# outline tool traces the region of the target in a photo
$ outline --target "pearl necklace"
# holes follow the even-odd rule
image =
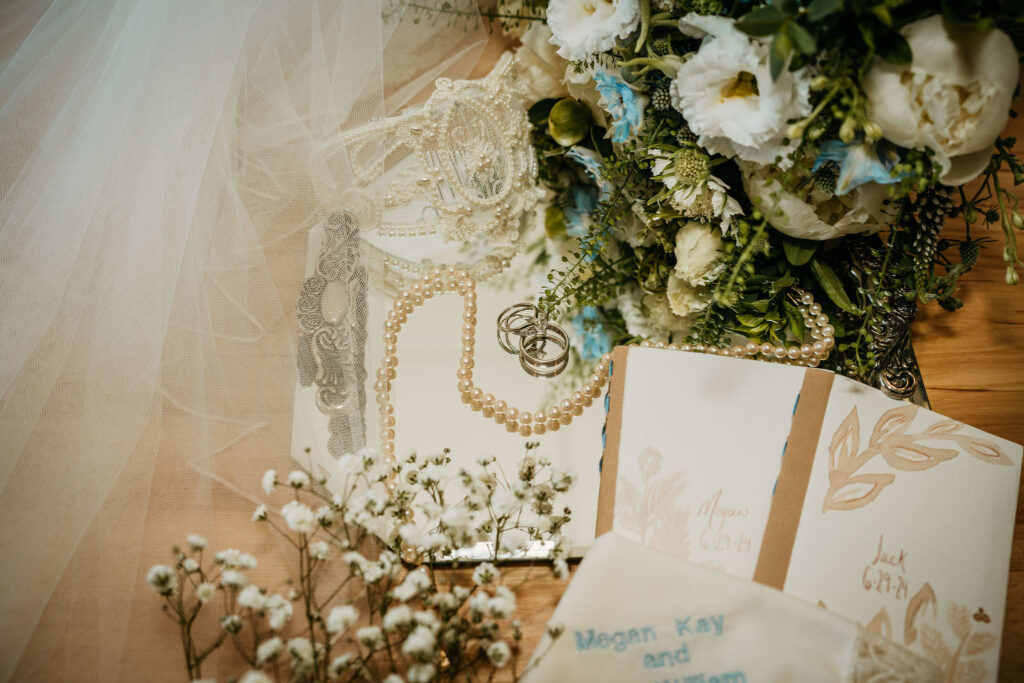
[[[398,333],[412,312],[430,298],[448,292],[456,292],[462,296],[464,303],[461,333],[461,356],[457,373],[457,386],[462,402],[486,418],[505,425],[506,431],[528,437],[558,430],[567,425],[597,398],[607,380],[612,356],[605,353],[596,364],[589,380],[569,397],[546,410],[521,411],[474,385],[473,376],[477,303],[476,282],[466,270],[454,267],[433,269],[397,297],[384,322],[384,353],[374,386],[379,412],[380,436],[385,460],[394,463],[395,414],[390,394],[398,363],[397,352]],[[809,292],[800,292],[798,307],[814,343],[788,347],[756,342],[721,347],[701,344],[680,344],[646,340],[632,346],[704,353],[723,356],[761,358],[814,368],[828,356],[835,343],[834,330]]]

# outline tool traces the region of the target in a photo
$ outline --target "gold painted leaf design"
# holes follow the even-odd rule
[[[882,414],[875,426],[870,441],[871,445],[877,447],[892,437],[904,434],[917,414],[918,407],[912,403],[888,410]]]
[[[820,608],[827,610],[827,606],[826,605],[823,601],[819,599],[816,605]]]
[[[984,462],[1001,465],[1010,465],[1013,463],[1008,456],[1002,452],[998,445],[984,440],[963,436],[958,441],[967,453]]]
[[[931,435],[944,435],[953,433],[958,431],[962,425],[962,424],[954,420],[947,419],[939,421],[925,429],[925,433]]]
[[[904,627],[904,641],[906,645],[910,645],[914,643],[918,634],[915,623],[920,612],[926,607],[930,605],[932,608],[933,619],[937,614],[937,598],[930,584],[926,582],[916,594],[910,600],[906,611]]]
[[[901,435],[889,439],[879,447],[880,452],[888,464],[895,469],[910,471],[916,471],[928,469],[957,456],[959,452],[954,449],[942,449],[923,445],[917,442],[914,436]]]
[[[943,638],[939,630],[927,624],[921,624],[921,646],[924,653],[944,670],[949,663],[952,657],[952,653]]]
[[[879,474],[865,474],[854,476],[847,476],[839,472],[840,477],[833,477],[830,472],[830,487],[826,494],[822,509],[823,513],[829,510],[852,510],[868,504],[874,500],[884,487],[892,483],[896,477],[892,474],[887,473]]]
[[[971,630],[969,609],[964,605],[959,605],[954,602],[950,602],[947,607],[946,614],[946,622],[961,641],[968,639]]]
[[[886,609],[883,607],[865,627],[867,631],[882,636],[886,641],[891,642],[892,636],[892,625]]]
[[[996,636],[990,632],[978,632],[971,635],[967,642],[965,651],[967,656],[972,656],[985,651],[995,646],[997,641]]]
[[[981,683],[985,681],[991,680],[990,672],[984,662],[978,659],[974,659],[964,662],[960,662],[958,666],[953,680],[957,683]]]
[[[856,407],[855,406],[843,421],[833,436],[830,445],[830,478],[832,473],[839,472],[849,473],[856,469],[855,457],[860,445],[859,420]]]
[[[637,461],[638,470],[645,481],[657,475],[661,468],[662,453],[650,446],[647,446],[641,453]]]

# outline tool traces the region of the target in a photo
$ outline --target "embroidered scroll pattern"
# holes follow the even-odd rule
[[[620,477],[616,497],[616,519],[622,530],[632,534],[642,543],[658,550],[668,551],[677,556],[687,558],[691,552],[688,535],[689,519],[689,508],[680,506],[678,502],[687,485],[684,472],[661,474],[662,464],[662,454],[651,446],[642,451],[637,461],[639,481],[635,483],[628,476]]]
[[[867,463],[880,455],[891,468],[902,471],[918,471],[931,468],[964,453],[990,464],[1009,465],[1013,463],[996,443],[962,432],[964,425],[952,420],[940,420],[917,434],[907,432],[919,409],[916,405],[908,404],[886,411],[879,419],[872,432],[867,447],[861,452],[860,425],[857,408],[853,408],[836,431],[830,443],[829,484],[822,506],[822,513],[832,510],[851,510],[870,504],[881,491],[895,480],[894,473],[865,473],[860,471]],[[955,448],[940,448],[937,442],[950,442]]]

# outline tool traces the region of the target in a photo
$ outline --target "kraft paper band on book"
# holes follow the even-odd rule
[[[786,446],[753,578],[755,582],[783,590],[816,451],[834,377],[832,372],[814,369],[807,369],[794,413],[791,431]]]
[[[605,430],[606,439],[602,459],[595,537],[612,530],[614,517],[615,491],[616,493],[619,447],[620,443],[624,392],[626,375],[626,364],[629,347],[620,346],[613,349],[609,394],[609,410],[606,417]]]

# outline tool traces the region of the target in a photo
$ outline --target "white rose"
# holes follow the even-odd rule
[[[625,38],[637,27],[640,17],[639,0],[550,0],[546,12],[547,23],[553,34],[551,42],[559,47],[558,52],[566,60],[583,60],[593,54],[607,51],[615,45],[618,38]]]
[[[698,312],[706,308],[710,302],[709,294],[704,288],[695,286],[673,274],[669,275],[666,294],[671,312],[680,317],[685,317]]]
[[[948,185],[962,184],[977,176],[990,160],[994,141],[1007,122],[1011,99],[1018,80],[1017,54],[1010,38],[998,28],[979,33],[961,32],[954,38],[947,30],[940,14],[906,25],[901,32],[911,47],[913,58],[909,65],[895,65],[878,59],[861,84],[868,97],[871,119],[880,126],[885,137],[899,145],[910,148],[931,148],[943,172],[939,180]]]
[[[563,82],[563,78],[567,64],[566,60],[559,56],[551,41],[552,32],[544,22],[530,22],[531,26],[522,37],[522,44],[516,51],[516,61],[519,78],[526,101],[531,103],[550,98],[565,98],[568,94],[568,90]]]
[[[740,164],[745,190],[754,203],[764,214],[770,224],[780,232],[796,238],[814,240],[826,240],[850,234],[877,232],[886,228],[891,220],[885,213],[884,209],[887,192],[885,186],[872,182],[857,187],[844,195],[830,195],[815,188],[809,194],[807,202],[782,189],[778,181],[768,175],[768,169],[747,164]]]
[[[675,255],[677,262],[675,268],[675,275],[694,285],[704,284],[715,277],[719,269],[715,267],[719,260],[723,243],[718,231],[703,223],[691,220],[686,222],[677,232],[675,238]]]

